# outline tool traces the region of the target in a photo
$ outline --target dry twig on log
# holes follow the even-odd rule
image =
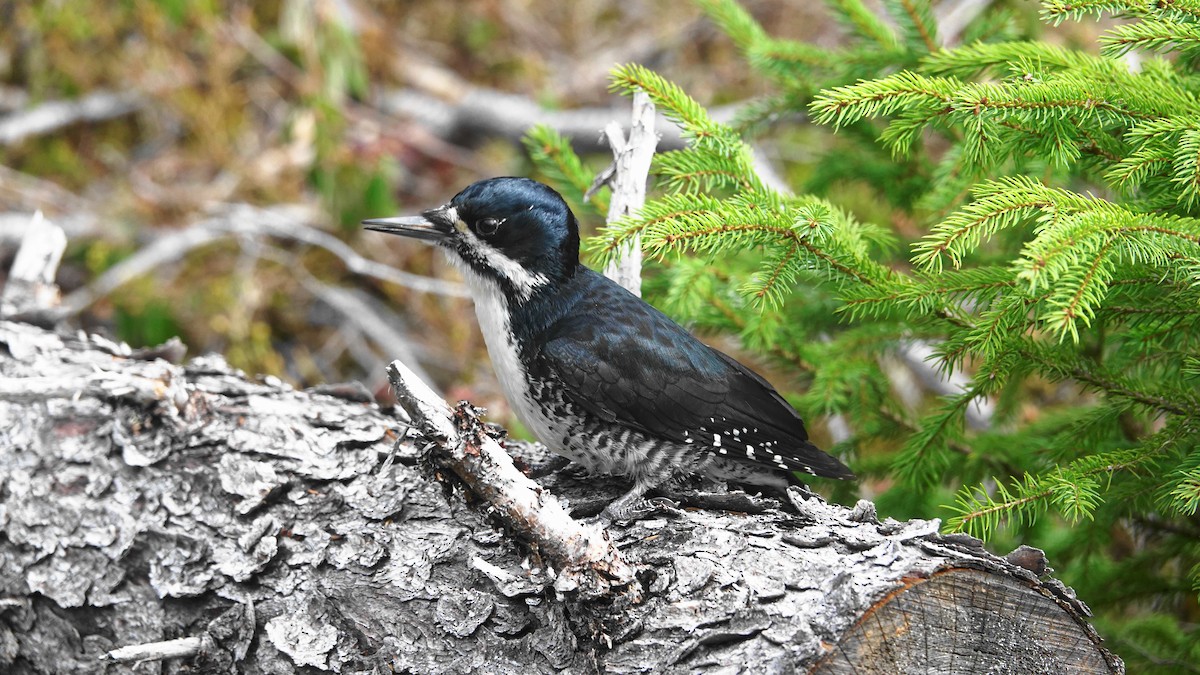
[[[400,404],[440,450],[439,455],[447,466],[507,529],[530,543],[550,567],[546,570],[557,592],[577,592],[587,600],[623,598],[625,602],[637,602],[640,594],[632,569],[614,546],[605,530],[597,524],[585,525],[573,519],[558,500],[516,469],[511,458],[482,428],[472,408],[463,401],[453,413],[441,400],[398,360],[388,366],[389,378]]]

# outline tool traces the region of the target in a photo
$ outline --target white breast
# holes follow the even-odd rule
[[[564,452],[559,442],[563,435],[563,421],[549,418],[541,406],[534,402],[529,390],[529,380],[525,367],[521,362],[509,323],[508,302],[495,282],[480,276],[467,269],[463,269],[464,276],[471,288],[478,320],[496,376],[509,402],[518,418],[538,440],[555,452]]]

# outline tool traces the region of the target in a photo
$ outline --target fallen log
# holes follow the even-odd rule
[[[355,387],[299,391],[274,378],[249,378],[213,355],[178,364],[156,357],[179,350],[140,351],[95,335],[69,334],[3,320],[0,333],[0,671],[22,673],[91,672],[159,672],[458,672],[766,672],[1123,673],[1087,622],[1087,608],[1062,584],[1043,575],[1046,561],[1032,549],[996,558],[970,537],[938,534],[937,521],[879,519],[868,501],[849,509],[794,490],[787,504],[738,494],[693,496],[699,507],[606,530],[605,535],[634,573],[635,592],[596,593],[556,582],[559,573],[533,539],[465,489],[437,460],[438,443],[409,428],[402,414],[367,401]],[[576,478],[568,471],[542,478],[541,489],[578,506],[620,494],[616,481]],[[455,444],[496,443],[469,408],[454,412]],[[540,461],[536,447],[509,445],[528,461]]]

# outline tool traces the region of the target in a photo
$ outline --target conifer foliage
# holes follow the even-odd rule
[[[1006,11],[990,11],[965,30],[960,47],[943,49],[928,1],[889,0],[887,21],[858,0],[827,0],[847,34],[838,51],[773,38],[734,0],[702,0],[703,7],[776,91],[748,106],[733,124],[717,123],[679,87],[639,65],[621,66],[612,74],[615,90],[644,92],[685,131],[689,146],[657,156],[653,171],[658,192],[638,216],[613,224],[590,243],[594,261],[603,262],[639,233],[644,250],[663,263],[650,280],[651,299],[699,329],[736,332],[748,346],[797,369],[800,394],[791,398],[809,420],[837,414],[849,423],[852,435],[832,450],[884,492],[878,502],[898,516],[946,516],[946,529],[966,531],[1002,545],[1018,541],[1047,548],[1061,575],[1093,604],[1131,668],[1153,673],[1200,662],[1195,640],[1200,569],[1200,85],[1194,67],[1200,55],[1200,1],[1044,2],[1041,15],[1051,25],[1113,13],[1133,19],[1104,31],[1093,51],[1070,50],[1018,33]],[[748,137],[806,114],[815,157],[795,195],[763,181]],[[897,393],[898,360],[913,345],[931,346],[938,368],[965,376],[963,391],[917,401]],[[580,195],[592,178],[561,140],[542,128],[528,142],[539,166],[571,194]],[[862,223],[831,196],[833,186],[847,179],[865,185],[887,223]]]

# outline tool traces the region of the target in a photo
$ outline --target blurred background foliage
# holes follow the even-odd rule
[[[615,104],[607,89],[608,68],[618,60],[634,59],[662,68],[712,101],[741,98],[754,90],[730,43],[691,5],[669,2],[636,3],[626,8],[602,2],[417,1],[289,0],[270,2],[131,0],[104,2],[0,2],[0,113],[7,123],[42,106],[86,100],[111,107],[78,113],[71,123],[32,133],[0,134],[0,211],[17,214],[41,209],[52,219],[74,225],[61,285],[69,295],[163,236],[219,214],[231,204],[303,205],[296,227],[316,227],[383,262],[424,275],[446,276],[445,264],[430,251],[361,233],[360,219],[428,208],[480,177],[530,172],[518,134],[494,135],[470,127],[430,129],[424,123],[485,87],[514,94],[548,110]],[[244,235],[207,242],[96,297],[77,313],[82,326],[107,329],[134,345],[153,344],[178,334],[194,353],[218,351],[249,372],[275,374],[302,385],[334,380],[367,380],[383,394],[380,366],[391,354],[305,287],[297,269],[326,285],[359,289],[397,336],[404,336],[436,382],[489,405],[503,419],[505,404],[493,381],[466,299],[421,293],[354,275],[333,255],[285,238]],[[762,11],[798,38],[819,34],[804,3],[762,3]]]
[[[469,398],[501,422],[514,423],[490,369],[469,301],[445,261],[425,247],[360,231],[361,218],[415,212],[443,202],[468,183],[492,175],[539,175],[522,142],[528,125],[558,120],[561,112],[590,111],[593,117],[567,134],[592,174],[611,159],[596,137],[608,119],[628,120],[627,102],[608,92],[614,63],[644,63],[715,112],[725,109],[786,186],[827,199],[862,222],[884,225],[904,244],[891,247],[898,265],[906,264],[908,243],[925,235],[913,198],[958,185],[923,166],[893,159],[869,124],[834,131],[780,111],[818,91],[782,93],[748,66],[735,30],[723,30],[702,10],[720,3],[499,0],[444,1],[284,0],[261,2],[153,0],[0,2],[0,215],[0,275],[9,267],[20,229],[36,209],[66,228],[72,239],[59,278],[74,325],[112,334],[134,346],[154,345],[178,334],[193,355],[216,350],[246,372],[275,375],[301,386],[356,380],[386,398],[383,364],[399,356],[414,364],[450,398]],[[737,315],[694,300],[720,284],[707,261],[682,259],[667,276],[654,263],[647,268],[647,298],[678,315],[690,316],[706,337],[757,367],[808,413],[817,443],[830,448],[839,439],[838,420],[822,416],[822,380],[799,373],[796,354],[776,352],[756,336],[779,333],[770,315]],[[1088,584],[1089,568],[1060,569],[1066,583],[1087,588],[1106,636],[1135,672],[1187,672],[1199,669],[1176,655],[1186,653],[1200,615],[1193,592],[1183,604],[1143,602]],[[940,21],[965,8],[983,17],[943,40],[967,43],[981,38],[1038,39],[1096,53],[1097,35],[1114,21],[1043,24],[1037,3],[1012,0],[951,2],[934,3]],[[775,38],[794,40],[820,52],[844,44],[848,17],[804,0],[746,0],[740,5]],[[894,483],[882,468],[886,452],[865,447],[855,458],[872,478],[835,494],[843,502],[862,496],[880,499],[883,516],[944,518],[954,490],[944,483],[918,493]],[[1081,541],[1065,521],[1047,518],[1022,531],[1001,530],[991,544],[999,551],[1031,539],[1050,550],[1052,563]],[[1051,382],[1036,382],[1001,403],[1033,422],[1043,405],[1079,395]],[[840,77],[872,77],[915,64],[916,55],[897,50],[887,62],[846,63]],[[927,372],[882,355],[892,385],[936,398],[920,380]],[[1131,560],[1139,548],[1137,534],[1122,531],[1103,537],[1107,561]],[[832,297],[819,295],[791,315],[832,316]],[[595,206],[572,201],[591,235],[604,219]],[[374,275],[373,260],[414,276]],[[865,3],[887,24],[883,3]],[[535,152],[553,149],[535,137],[528,144]],[[864,333],[863,353],[877,348]]]

